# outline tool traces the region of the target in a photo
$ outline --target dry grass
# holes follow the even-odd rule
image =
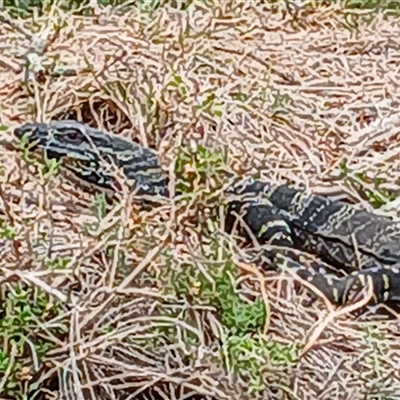
[[[365,11],[345,16],[341,2],[312,11],[279,3],[275,6],[239,1],[214,6],[191,5],[186,12],[164,7],[151,15],[139,10],[121,15],[96,9],[97,17],[78,17],[53,8],[43,17],[24,22],[6,18],[0,27],[1,124],[9,127],[5,137],[24,122],[73,116],[95,126],[158,149],[165,173],[171,173],[178,145],[205,145],[228,152],[232,169],[241,174],[260,173],[264,179],[304,186],[311,191],[349,200],[371,210],[371,200],[382,206],[378,212],[397,216],[398,175],[400,163],[398,74],[400,22],[377,14],[371,24]],[[4,217],[1,250],[1,281],[4,293],[19,282],[51,294],[47,322],[37,327],[21,382],[37,382],[45,390],[51,391],[61,382],[58,398],[140,399],[140,391],[154,387],[154,398],[182,398],[183,390],[216,399],[255,398],[248,390],[264,383],[261,399],[364,399],[375,393],[380,398],[399,398],[400,392],[399,321],[358,321],[319,302],[311,307],[302,306],[301,297],[293,293],[291,281],[283,297],[281,277],[241,264],[231,239],[226,244],[235,254],[243,294],[261,299],[270,310],[263,332],[246,339],[228,338],[214,306],[201,302],[202,278],[213,284],[208,256],[223,264],[224,252],[208,253],[186,215],[195,207],[173,203],[140,213],[130,199],[122,198],[110,214],[96,218],[92,194],[80,190],[61,174],[48,182],[22,161],[20,154],[4,149],[1,155],[3,172],[0,184]],[[174,279],[190,266],[196,267],[186,294],[193,304],[174,297]],[[36,359],[39,338],[52,345],[43,365]],[[6,350],[18,359],[17,345]],[[2,386],[11,375],[10,369],[0,379]],[[121,263],[126,267],[122,278],[118,274]],[[55,76],[62,69],[75,74]],[[54,265],[54,260],[64,260],[62,267]]]

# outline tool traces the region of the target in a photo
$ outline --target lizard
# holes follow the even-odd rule
[[[87,183],[105,189],[112,191],[120,188],[113,172],[108,166],[114,164],[122,170],[128,186],[135,187],[135,193],[139,195],[147,195],[152,196],[157,195],[169,197],[167,181],[162,171],[155,152],[130,141],[125,140],[115,135],[107,134],[99,130],[92,128],[73,120],[62,120],[52,124],[38,123],[25,124],[14,131],[15,136],[20,139],[28,132],[29,150],[32,152],[39,151],[50,159],[61,159],[64,167],[75,175],[83,184]]]
[[[375,287],[374,296],[375,302],[400,299],[398,287],[399,276],[396,264],[400,256],[400,224],[366,211],[358,210],[346,203],[321,196],[312,195],[302,190],[252,179],[240,179],[238,183],[227,189],[226,193],[228,201],[226,229],[229,234],[236,219],[234,215],[243,213],[243,220],[259,243],[266,243],[293,248],[316,254],[322,261],[349,272],[349,276],[337,277],[328,274],[320,268],[310,271],[302,267],[301,262],[294,260],[290,264],[299,276],[305,278],[319,289],[333,302],[340,304],[346,302],[351,291],[364,286],[368,275],[372,278]],[[139,195],[153,197],[169,198],[168,181],[161,168],[155,151],[111,133],[106,133],[74,120],[64,120],[48,123],[27,123],[13,131],[17,139],[27,138],[31,151],[43,152],[47,157],[61,160],[63,166],[81,181],[112,191],[121,189],[108,164],[113,163],[122,171],[130,190]],[[264,251],[263,256],[273,261],[274,252]],[[239,229],[244,237],[248,238],[243,229]]]
[[[334,200],[283,184],[278,185],[249,178],[242,180],[227,191],[234,198],[229,207],[238,214],[242,214],[244,225],[250,227],[258,242],[268,242],[278,246],[278,252],[282,251],[279,247],[291,248],[316,255],[323,264],[317,262],[314,267],[317,273],[313,274],[300,267],[296,254],[290,253],[292,259],[291,266],[296,269],[299,275],[313,283],[333,302],[342,303],[348,300],[351,290],[358,290],[365,285],[368,276],[371,276],[375,288],[373,302],[400,301],[400,222],[363,210],[357,209],[352,205],[339,200]],[[325,264],[350,274],[342,278],[338,278],[326,273]],[[228,213],[227,231],[230,232],[236,219]],[[241,236],[249,241],[249,236],[244,228],[239,228]],[[263,251],[269,260],[274,257],[274,250]]]

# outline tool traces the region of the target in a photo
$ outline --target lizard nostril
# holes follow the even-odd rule
[[[29,134],[27,135],[32,135],[35,130],[34,127],[31,127],[27,125],[24,125],[24,126],[17,128],[14,131],[14,135],[19,138],[22,138],[24,135]]]
[[[19,137],[19,138],[23,136],[24,133],[22,128],[16,128],[14,131],[15,136]]]

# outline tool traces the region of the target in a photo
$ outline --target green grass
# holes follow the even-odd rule
[[[12,17],[29,18],[33,14],[43,15],[56,5],[61,9],[67,11],[71,11],[78,14],[88,16],[93,14],[90,6],[92,2],[88,0],[4,0],[0,4],[9,12]],[[161,7],[168,5],[179,10],[185,10],[196,0],[138,0],[134,1],[130,0],[97,0],[98,5],[102,7],[118,7],[119,12],[125,12],[134,8],[138,8],[150,12],[158,9]],[[204,4],[208,4],[208,0],[198,0]]]
[[[0,4],[14,17],[28,18],[34,13],[41,15],[45,14],[55,3],[62,9],[68,11],[74,11],[78,14],[85,15],[91,15],[90,0],[3,0]],[[192,4],[199,3],[208,6],[219,4],[213,0],[138,0],[134,1],[130,0],[96,0],[101,7],[117,7],[122,13],[134,8],[139,8],[145,11],[151,12],[168,5],[173,8],[184,11],[188,9]],[[369,10],[374,13],[385,11],[389,15],[398,15],[400,8],[400,2],[392,0],[348,0],[344,2],[345,6],[349,11],[358,9]],[[331,4],[335,0],[319,1],[311,0],[302,7],[311,9],[318,6]],[[270,0],[265,2],[274,5],[278,1]],[[266,3],[261,1],[259,3]]]
[[[65,306],[61,301],[50,296],[41,289],[18,283],[3,286],[0,298],[0,344],[0,372],[2,387],[0,387],[0,394],[17,399],[26,399],[28,395],[35,387],[30,384],[34,371],[39,369],[43,366],[43,362],[49,359],[47,356],[48,352],[57,348],[58,342],[68,331],[68,321],[65,317]]]

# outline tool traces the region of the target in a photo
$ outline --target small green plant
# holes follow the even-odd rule
[[[219,312],[222,324],[230,334],[241,336],[250,332],[255,332],[265,324],[266,313],[264,303],[258,299],[253,302],[248,302],[240,297],[235,286],[235,274],[232,262],[221,262],[206,266],[210,275],[206,276],[194,265],[188,264],[182,265],[180,269],[172,274],[172,279],[174,291],[177,298],[184,299],[194,305],[210,306],[215,308]],[[210,282],[210,276],[215,280]]]
[[[223,183],[223,177],[226,175],[227,157],[223,152],[203,146],[198,146],[195,150],[187,147],[179,147],[177,159],[175,166],[176,180],[177,178],[176,192],[188,195],[189,199],[194,194],[202,193],[206,197],[208,197],[220,189]]]
[[[207,243],[204,247],[203,252],[204,259],[197,261],[202,264],[202,268],[198,268],[196,260],[183,265],[178,269],[173,269],[165,276],[172,283],[173,293],[179,299],[185,299],[192,304],[205,305],[214,307],[219,311],[222,323],[230,334],[241,335],[256,331],[264,326],[267,317],[264,303],[258,299],[253,302],[247,301],[241,297],[237,289],[237,268],[232,259],[231,255],[225,249],[224,239],[219,236],[217,232],[211,232],[207,238]]]
[[[37,145],[37,142],[32,142],[28,139],[28,135],[24,135],[19,141],[17,148],[21,151],[22,157],[26,164],[34,166],[38,172],[38,176],[39,180],[42,184],[46,184],[51,181],[54,177],[58,175],[60,171],[61,160],[53,158],[48,158],[46,151],[44,154],[43,161],[38,161],[38,159],[33,155],[35,146]]]
[[[376,209],[378,209],[386,204],[391,201],[395,201],[395,195],[387,190],[385,190],[380,187],[386,181],[381,178],[376,178],[372,179],[367,176],[364,172],[355,172],[350,169],[345,162],[340,164],[341,174],[341,178],[355,188],[360,195],[366,200]]]
[[[0,392],[4,395],[17,399],[25,399],[30,389],[30,381],[33,375],[40,367],[49,351],[57,347],[57,343],[52,339],[56,337],[59,341],[68,330],[67,321],[62,319],[63,311],[63,305],[59,300],[53,299],[46,293],[39,289],[18,284],[5,290],[0,298],[0,342],[1,346],[0,357],[0,374],[3,378]]]
[[[67,266],[71,260],[72,259],[66,258],[56,257],[58,258],[54,258],[49,264],[49,269],[54,270],[64,270]]]
[[[195,106],[196,109],[203,113],[210,115],[213,119],[216,118],[221,118],[223,115],[224,106],[223,108],[223,102],[219,100],[215,93],[211,88],[209,91],[210,92],[207,96],[200,104]]]
[[[110,207],[107,201],[107,195],[104,193],[96,193],[95,198],[93,209],[96,220],[90,223],[85,222],[83,226],[86,233],[90,234],[97,231],[100,227],[102,221],[106,215]]]
[[[10,225],[9,221],[4,217],[0,217],[0,238],[9,240],[13,240],[17,235],[17,230],[14,226]]]
[[[265,389],[262,379],[263,366],[271,357],[277,360],[282,364],[289,363],[292,356],[285,354],[290,350],[282,348],[279,353],[274,346],[265,342],[258,335],[265,325],[268,315],[264,302],[259,299],[252,301],[245,299],[240,293],[237,286],[237,268],[228,252],[224,250],[224,240],[216,234],[213,234],[203,252],[204,259],[200,260],[201,268],[196,265],[196,260],[189,264],[180,265],[179,268],[172,268],[165,272],[165,278],[170,280],[170,289],[166,295],[192,307],[199,306],[207,307],[215,310],[215,314],[221,324],[223,334],[220,340],[222,363],[233,373],[248,381],[252,391],[259,392]],[[171,341],[176,335],[173,327],[168,327],[168,333]],[[192,334],[189,340],[191,344],[200,344]],[[163,335],[168,334],[159,330],[158,332]]]
[[[230,369],[236,374],[240,375],[242,379],[248,381],[251,393],[261,393],[266,387],[263,378],[263,372],[272,366],[278,368],[294,366],[298,352],[294,345],[284,345],[274,342],[270,342],[258,335],[247,334],[243,336],[229,336],[225,345],[228,358],[226,364],[226,368]]]

